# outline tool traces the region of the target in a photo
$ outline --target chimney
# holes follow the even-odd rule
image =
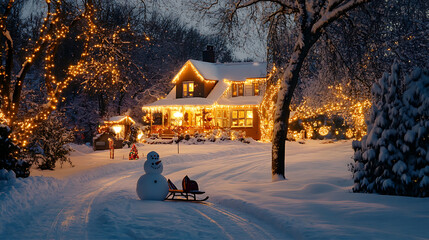
[[[215,59],[214,46],[208,45],[207,44],[207,48],[204,52],[203,50],[203,61],[208,62],[215,63]]]

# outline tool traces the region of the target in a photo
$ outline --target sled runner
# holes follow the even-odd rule
[[[188,176],[184,176],[186,177],[182,180],[182,189],[184,190],[177,189],[177,187],[172,183],[170,179],[168,179],[169,193],[166,199],[169,200],[193,201],[205,201],[210,197],[206,196],[205,198],[201,199],[197,199],[196,195],[204,194],[206,192],[200,191],[199,191],[197,182],[192,180],[190,180]],[[174,198],[177,197],[179,198]]]

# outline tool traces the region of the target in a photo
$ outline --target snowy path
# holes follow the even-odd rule
[[[65,184],[63,191],[59,191],[51,198],[19,216],[15,216],[16,221],[22,218],[32,218],[32,223],[21,231],[12,232],[7,238],[14,239],[162,239],[166,238],[179,239],[288,239],[287,234],[274,228],[252,216],[248,216],[241,212],[226,208],[212,202],[196,203],[166,201],[162,202],[154,201],[142,201],[137,198],[135,191],[136,180],[143,174],[141,169],[136,170],[132,168],[111,174],[75,185],[76,181],[71,181]],[[220,174],[221,170],[215,164],[209,167],[194,178],[198,179],[210,172],[215,175]],[[193,159],[189,159],[169,164],[170,169],[184,168],[182,166]],[[186,172],[192,172],[191,167],[180,170]],[[241,168],[248,164],[241,163],[235,167]],[[177,174],[182,175],[179,170]],[[235,173],[229,177],[234,177]]]
[[[124,160],[130,149],[117,150],[117,159],[109,160],[107,151],[93,151],[84,146],[75,146],[76,150],[71,157],[76,167],[59,168],[54,171],[33,171],[30,178],[17,180],[15,184],[0,183],[0,239],[402,239],[428,239],[427,227],[429,223],[429,198],[415,198],[351,193],[352,180],[347,168],[352,156],[351,142],[326,143],[322,141],[307,141],[306,144],[287,142],[286,174],[288,181],[271,182],[270,165],[271,144],[255,143],[251,144],[227,143],[196,145],[181,145],[179,155],[175,145],[139,145],[139,153],[146,153],[153,150],[159,152],[164,166],[163,175],[179,186],[185,174],[198,181],[199,185],[210,197],[206,203],[140,201],[135,193],[136,181],[143,173],[143,160],[137,161]]]

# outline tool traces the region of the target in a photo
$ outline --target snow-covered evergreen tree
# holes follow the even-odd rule
[[[29,177],[30,173],[29,169],[31,165],[27,162],[22,160],[16,159],[21,149],[15,144],[12,141],[9,137],[11,130],[7,125],[0,124],[0,169],[13,170],[15,173],[16,177]]]
[[[429,196],[429,72],[425,70],[416,69],[410,76],[406,78],[407,89],[403,95],[403,99],[404,107],[401,111],[402,120],[405,133],[403,137],[403,145],[402,152],[407,159],[407,170],[402,177],[407,183],[405,190],[411,194],[409,195],[422,196]]]
[[[399,66],[395,63],[392,67],[391,75],[385,73],[381,79],[372,86],[373,104],[368,123],[368,134],[359,141],[353,142],[355,164],[353,169],[354,183],[353,192],[375,192],[383,194],[389,194],[427,197],[429,193],[429,146],[428,134],[429,120],[429,72],[417,69],[404,81],[400,81]]]
[[[71,163],[69,155],[72,149],[68,144],[74,141],[74,135],[72,131],[67,129],[64,124],[64,113],[56,113],[58,114],[53,114],[34,132],[31,143],[29,145],[28,149],[31,156],[38,165],[39,169],[46,169],[53,170],[57,161],[58,161],[62,164],[66,162]]]

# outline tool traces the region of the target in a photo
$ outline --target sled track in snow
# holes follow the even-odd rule
[[[92,184],[81,193],[74,196],[69,196],[61,202],[63,206],[57,213],[51,224],[46,239],[61,239],[65,236],[75,236],[76,238],[91,239],[89,231],[88,224],[94,224],[90,217],[95,199],[103,193],[110,194],[108,190],[116,184],[119,184],[126,179],[141,174],[141,171],[126,172],[125,170],[126,175],[120,176],[115,175],[103,180],[103,183],[98,188],[97,184]],[[265,223],[245,217],[239,216],[240,213],[234,213],[210,202],[203,202],[201,203],[180,203],[180,208],[187,212],[194,212],[194,216],[201,216],[202,224],[208,225],[218,230],[217,236],[227,239],[236,239],[240,236],[249,239],[277,239],[264,228],[258,225],[264,226]],[[175,204],[178,202],[172,203],[165,202],[168,204]]]
[[[51,225],[47,235],[47,239],[58,239],[58,234],[62,234],[64,231],[68,231],[68,228],[72,225],[76,225],[76,223],[80,223],[82,232],[82,229],[86,240],[88,237],[88,233],[86,227],[89,221],[89,214],[90,214],[92,205],[96,197],[108,188],[113,185],[124,179],[132,176],[139,171],[132,171],[128,175],[117,178],[110,180],[105,183],[98,189],[76,195],[76,196],[66,201],[68,204],[61,208]]]
[[[210,211],[214,211],[209,214],[208,212],[204,213],[194,208],[194,210],[205,217],[210,221],[217,225],[225,234],[229,239],[236,239],[228,233],[223,226],[214,220],[215,217],[227,218],[239,227],[246,233],[250,235],[246,239],[278,239],[272,235],[265,230],[261,227],[251,221],[231,212],[221,208],[213,203],[201,203],[208,207]],[[209,215],[212,215],[211,218]]]

